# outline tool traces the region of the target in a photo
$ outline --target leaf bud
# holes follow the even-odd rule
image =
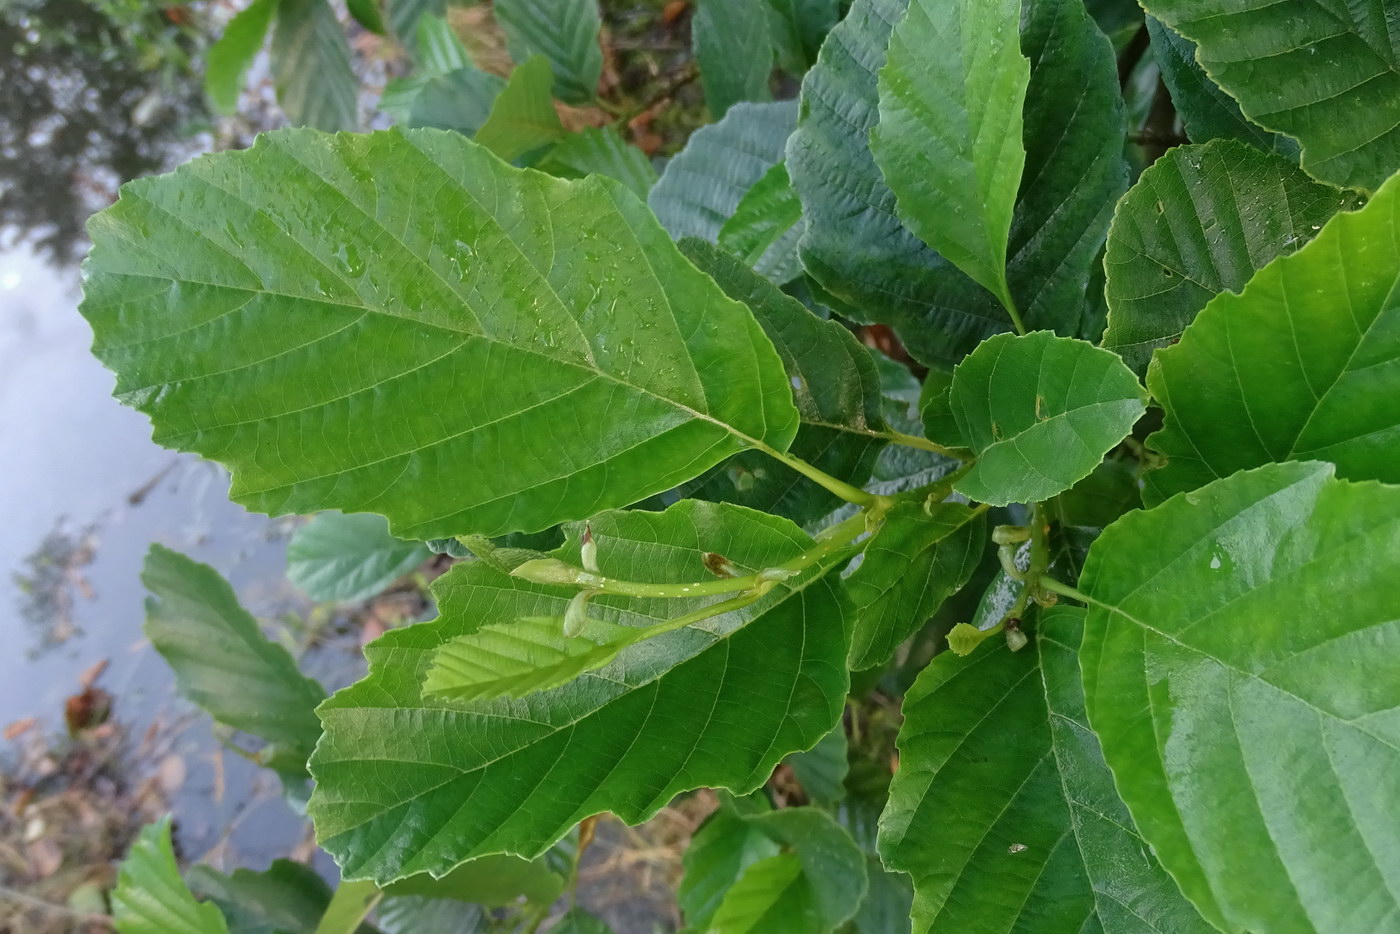
[[[587,603],[592,593],[588,591],[581,591],[571,599],[566,609],[563,622],[563,635],[567,638],[575,638],[580,636],[588,620],[587,611]]]

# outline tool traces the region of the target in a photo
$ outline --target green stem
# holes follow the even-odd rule
[[[1010,294],[1009,288],[1003,280],[1001,293],[997,296],[1009,316],[1018,335],[1025,335],[1027,331],[1015,303]]]
[[[779,451],[761,442],[755,442],[756,448],[783,463],[799,473],[807,477],[837,496],[851,503],[862,506],[878,506],[886,502],[886,498],[866,491],[829,475],[803,460],[785,452]]]
[[[925,438],[897,431],[891,430],[879,434],[895,444],[928,451],[966,462],[971,460],[973,456],[971,452],[966,449],[941,445]]]
[[[1111,610],[1113,608],[1085,594],[1073,587],[1048,576],[1042,576],[1039,581],[1039,585],[1044,589],[1085,604]]]
[[[356,880],[341,883],[336,889],[315,930],[315,934],[352,934],[383,896],[383,892],[370,880]]]

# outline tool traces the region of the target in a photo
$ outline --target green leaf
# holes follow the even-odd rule
[[[865,857],[847,832],[824,812],[807,807],[760,813],[745,820],[782,846],[786,852],[752,863],[729,889],[705,929],[712,934],[825,934],[853,916],[867,888]]]
[[[1211,298],[1224,291],[1239,292],[1258,269],[1280,255],[1293,252],[1310,240],[1337,210],[1357,206],[1356,199],[1314,181],[1282,158],[1230,139],[1174,148],[1147,169],[1119,204],[1109,233],[1105,263],[1109,319],[1103,343],[1142,373],[1154,349],[1172,344]]]
[[[847,579],[847,587],[856,610],[856,624],[848,660],[852,670],[871,668],[887,662],[901,643],[919,630],[947,598],[965,585],[981,559],[987,534],[985,520],[980,512],[956,503],[937,504],[928,514],[921,502],[897,504],[868,544],[860,566]]]
[[[1335,215],[1310,244],[1261,268],[1240,294],[1222,293],[1207,305],[1175,346],[1158,352],[1148,376],[1148,387],[1166,412],[1163,429],[1148,438],[1148,445],[1168,457],[1167,465],[1146,475],[1148,504],[1244,469],[1276,461],[1318,459],[1333,461],[1344,478],[1400,481],[1400,412],[1393,403],[1400,391],[1400,176],[1387,183],[1363,210]]]
[[[603,921],[579,908],[574,908],[565,914],[550,930],[550,934],[613,934],[613,930]]]
[[[791,183],[784,163],[777,163],[749,189],[718,233],[719,244],[742,259],[760,273],[780,286],[802,275],[803,269],[797,251],[798,242],[805,231],[801,203]]]
[[[909,934],[911,927],[911,916],[913,893],[907,874],[887,871],[877,856],[867,856],[867,873],[869,881],[869,889],[858,910],[848,927],[852,934]]]
[[[232,934],[312,934],[331,899],[331,889],[315,870],[304,864],[279,858],[265,871],[255,872],[245,868],[236,869],[230,876],[202,864],[191,867],[186,877],[190,890],[215,902],[227,920]]]
[[[1244,117],[1236,100],[1224,92],[1197,63],[1195,43],[1165,26],[1158,19],[1148,16],[1146,20],[1152,51],[1163,81],[1169,89],[1174,106],[1184,122],[1186,132],[1194,143],[1205,143],[1214,139],[1234,139],[1262,150],[1275,152],[1297,165],[1298,145],[1292,138],[1266,130]]]
[[[689,138],[684,149],[669,162],[647,200],[661,223],[677,239],[692,235],[715,243],[725,222],[733,215],[744,196],[775,165],[783,161],[785,148],[796,123],[797,108],[793,102],[745,103],[734,106],[719,122],[699,129]]]
[[[424,14],[417,19],[416,34],[415,63],[417,71],[435,75],[445,75],[462,68],[474,68],[475,64],[469,52],[445,17],[440,15]]]
[[[171,821],[166,817],[143,828],[120,865],[117,885],[111,897],[117,934],[227,934],[228,930],[224,917],[216,905],[197,901],[182,881],[170,839]]]
[[[360,929],[365,919],[378,903],[383,894],[375,884],[365,881],[349,881],[342,879],[335,891],[313,934],[353,934]]]
[[[800,77],[816,60],[821,46],[827,34],[840,18],[839,0],[767,0],[770,10],[770,33],[778,65],[794,77]]]
[[[379,0],[347,0],[347,10],[356,22],[371,32],[381,36],[386,34],[387,30],[379,4]]]
[[[271,43],[271,63],[278,104],[292,125],[312,127],[326,131],[355,130],[359,124],[357,97],[359,84],[351,68],[350,53],[342,27],[328,0],[278,0],[277,15]]]
[[[566,132],[555,109],[551,93],[553,78],[548,61],[541,56],[537,56],[514,68],[506,86],[494,100],[489,117],[476,133],[475,140],[505,161],[512,162],[527,154],[557,141],[565,136]]]
[[[770,33],[770,11],[762,0],[699,0],[691,25],[693,53],[700,70],[700,79],[711,115],[717,120],[722,119],[733,105],[746,101],[766,101],[770,99],[769,79],[773,66],[773,51]]]
[[[217,458],[234,471],[232,499],[251,509],[274,514],[334,509],[385,514],[398,537],[419,539],[538,530],[665,491],[747,446],[786,448],[799,423],[780,360],[752,315],[687,262],[645,207],[621,185],[603,178],[567,181],[509,167],[457,134],[417,130],[330,136],[303,130],[262,135],[253,149],[202,157],[167,176],[128,183],[118,204],[94,218],[83,310],[96,331],[95,354],[118,373],[118,396],[153,417],[157,442]]]
[[[878,74],[879,122],[870,132],[870,150],[895,198],[900,219],[909,230],[1010,307],[1014,307],[1006,277],[1007,241],[1025,157],[1022,139],[1022,111],[1031,72],[1019,46],[1020,0],[975,1],[912,0],[903,19],[893,29],[886,62]]]
[[[606,176],[620,181],[640,198],[645,199],[659,177],[649,158],[638,148],[626,142],[616,130],[610,127],[596,128],[589,127],[580,132],[568,134],[551,150],[538,167],[543,170],[564,178],[580,178],[595,174]]]
[[[385,897],[376,910],[375,925],[384,934],[494,934],[491,916],[481,906],[443,899],[433,899],[411,896]]]
[[[1050,506],[1051,516],[1063,525],[1096,528],[1106,527],[1129,510],[1140,508],[1142,504],[1136,469],[1128,461],[1106,460],[1088,476],[1057,497]]]
[[[523,63],[535,55],[545,56],[552,71],[559,99],[572,104],[586,104],[594,100],[603,68],[603,54],[599,41],[600,19],[597,0],[494,0],[493,9],[496,20],[505,32],[510,53],[516,62]]]
[[[681,251],[731,298],[746,304],[781,357],[802,422],[790,452],[837,478],[860,486],[868,477],[875,457],[885,442],[878,373],[869,353],[840,322],[819,319],[801,304],[729,254],[695,237],[680,240]],[[685,495],[744,505],[804,522],[834,510],[841,501],[822,487],[761,452],[743,452],[681,489]]]
[[[404,127],[421,127],[451,130],[467,135],[475,134],[487,121],[494,103],[506,86],[505,80],[470,65],[441,75],[416,75],[387,82],[379,107]]]
[[[582,818],[607,810],[634,824],[649,817],[684,789],[727,786],[743,794],[761,785],[784,755],[816,744],[840,716],[849,679],[843,662],[850,633],[844,596],[822,566],[781,584],[758,603],[634,645],[604,669],[531,699],[457,703],[425,695],[421,685],[438,647],[461,635],[520,618],[561,615],[571,595],[566,589],[530,584],[477,561],[456,566],[434,584],[441,616],[437,620],[390,632],[366,649],[371,671],[366,679],[334,696],[319,708],[325,732],[311,764],[317,784],[310,808],[322,844],[349,875],[386,881],[423,871],[442,873],[468,858],[499,852],[539,854]],[[703,574],[703,555],[713,550],[744,568],[772,567],[813,547],[812,540],[787,521],[735,507],[684,501],[659,514],[634,510],[605,513],[591,520],[602,574],[615,579],[686,583]],[[640,600],[599,595],[590,604],[599,618],[619,625],[645,626],[692,611],[713,601],[705,599]],[[554,556],[578,564],[581,525]]]
[[[1396,650],[1400,604],[1390,557],[1400,553],[1400,488],[1338,481],[1330,464],[1275,464],[1232,476],[1145,512],[1130,513],[1105,532],[1091,550],[1080,586],[1091,598],[1081,654],[1088,713],[1118,787],[1143,836],[1204,917],[1225,931],[1365,931],[1386,929],[1396,916],[1394,880],[1400,872],[1400,832],[1386,816],[1400,789],[1400,669]]]
[[[446,0],[386,0],[389,24],[392,31],[406,44],[419,35],[419,24],[424,16],[444,17],[447,9]]]
[[[848,742],[844,722],[838,722],[837,726],[825,736],[811,750],[795,753],[784,760],[798,780],[810,801],[828,807],[845,798],[844,780],[849,770],[848,757]]]
[[[220,724],[263,740],[271,746],[259,755],[268,765],[290,775],[304,774],[305,764],[321,733],[314,708],[326,695],[318,683],[302,675],[288,651],[263,636],[256,621],[239,604],[231,586],[213,569],[157,544],[148,551],[141,578],[148,591],[144,632],[173,671],[179,690]]]
[[[1358,0],[1352,4],[1314,3],[1309,0],[1285,0],[1265,5],[1239,0],[1203,3],[1192,0],[1149,0],[1146,10],[1166,25],[1197,43],[1196,57],[1209,76],[1238,102],[1245,116],[1264,127],[1293,136],[1302,144],[1302,167],[1317,179],[1348,187],[1373,190],[1400,167],[1400,32],[1394,28],[1394,12],[1385,0]]]
[[[480,857],[461,864],[437,880],[424,872],[386,886],[385,895],[395,897],[414,896],[476,903],[491,907],[509,905],[521,899],[539,905],[549,905],[564,891],[566,880],[550,868],[545,856],[531,861],[507,853]]]
[[[1132,826],[1083,717],[1075,653],[1081,611],[1058,608],[1044,614],[1029,646],[1014,654],[999,637],[965,657],[943,652],[922,672],[903,702],[905,721],[899,737],[900,763],[881,822],[880,851],[886,865],[912,874],[915,886],[913,930],[917,932],[1018,930],[1056,932],[1102,931],[1109,934],[1167,931],[1202,934],[1211,930],[1182,898]]]
[[[800,249],[805,267],[823,288],[863,317],[893,325],[914,357],[928,364],[952,365],[990,334],[1010,328],[1009,316],[992,296],[921,241],[900,222],[895,199],[869,150],[868,135],[879,119],[877,79],[890,43],[890,25],[903,15],[907,0],[857,0],[823,47],[819,61],[803,81],[801,121],[790,147],[787,165],[809,221]],[[1026,6],[1020,50],[1032,62],[1023,120],[1026,162],[1007,248],[1010,291],[1030,326],[1051,327],[1067,335],[1077,333],[1085,310],[1085,291],[1115,202],[1126,186],[1126,167],[1122,158],[1123,109],[1112,48],[1078,3],[1061,0],[1031,0]]]
[[[246,72],[263,45],[279,0],[256,0],[231,19],[219,40],[211,45],[206,54],[205,91],[215,111],[227,115],[235,113]]]
[[[383,518],[375,515],[323,513],[298,529],[289,542],[287,575],[290,582],[316,601],[358,602],[380,594],[398,579],[421,565],[431,553],[421,542],[405,542],[392,537]]]
[[[690,929],[706,930],[726,894],[750,866],[780,854],[780,845],[757,824],[752,823],[734,809],[722,796],[720,808],[711,814],[691,839],[682,856],[683,874],[677,890],[677,902]]]
[[[971,469],[954,488],[974,500],[995,505],[1042,500],[1068,489],[1091,473],[1107,453],[1127,435],[1146,408],[1146,396],[1136,378],[1115,354],[1076,339],[1057,337],[1047,332],[1037,332],[1024,336],[998,335],[985,342],[955,370],[949,401],[962,439],[978,456]]]

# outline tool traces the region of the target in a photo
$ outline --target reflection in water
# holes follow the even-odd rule
[[[112,199],[120,182],[162,169],[203,116],[200,82],[189,63],[201,40],[185,22],[187,9],[113,0],[8,0],[0,5],[0,88],[4,88],[4,103],[0,110],[0,230],[31,240],[48,259],[62,265],[80,254],[85,218]]]
[[[74,614],[75,594],[90,600],[95,595],[82,570],[93,561],[96,544],[96,525],[72,532],[61,524],[45,536],[38,548],[24,559],[24,570],[13,574],[13,583],[20,596],[18,612],[31,630],[32,643],[27,653],[31,658],[62,645],[75,635],[82,634]]]

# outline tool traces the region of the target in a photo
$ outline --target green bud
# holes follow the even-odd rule
[[[962,656],[970,655],[983,640],[987,637],[987,633],[967,623],[958,623],[947,635],[948,648],[955,654]]]
[[[775,567],[762,570],[757,575],[757,580],[761,582],[780,582],[785,581],[799,574],[799,571],[788,569]]]
[[[591,524],[586,524],[581,542],[581,561],[585,570],[595,573],[599,572],[597,546],[591,531]]]
[[[1007,628],[1005,632],[1006,641],[1009,648],[1012,652],[1017,652],[1024,648],[1029,642],[1028,636],[1020,628]]]
[[[589,582],[590,575],[580,569],[554,558],[542,558],[528,561],[511,570],[511,575],[534,583],[550,585],[583,585]]]
[[[992,539],[998,546],[1019,544],[1029,540],[1030,536],[1030,530],[1024,527],[1005,525],[997,525],[992,532]]]
[[[587,603],[592,594],[588,591],[582,591],[571,599],[566,609],[563,622],[563,635],[567,638],[575,638],[581,635],[588,620],[587,611]]]

